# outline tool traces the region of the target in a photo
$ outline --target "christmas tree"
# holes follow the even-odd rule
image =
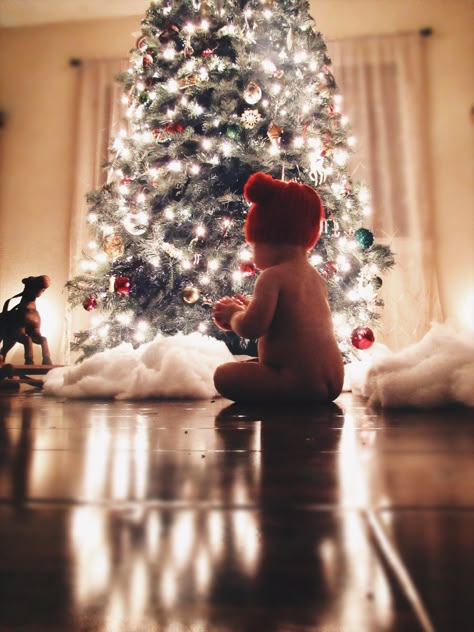
[[[309,259],[326,280],[335,328],[342,353],[348,359],[373,341],[372,325],[377,321],[382,302],[377,292],[382,283],[381,273],[394,263],[389,247],[375,243],[373,234],[363,224],[370,207],[367,188],[351,179],[347,166],[353,143],[341,106],[323,37],[316,29],[305,0],[201,0],[153,0],[141,25],[142,33],[131,52],[130,67],[122,77],[127,108],[126,123],[114,143],[107,184],[88,195],[89,209],[88,220],[95,237],[84,257],[85,273],[68,282],[71,302],[99,315],[87,330],[76,333],[73,348],[86,356],[126,341],[137,345],[153,339],[157,333],[168,334],[199,332],[224,339],[234,352],[245,349],[246,342],[218,329],[211,321],[211,304],[224,295],[251,294],[257,273],[242,231],[248,206],[243,197],[243,185],[253,172],[262,171],[282,179],[306,183],[316,188],[327,211],[321,238]]]

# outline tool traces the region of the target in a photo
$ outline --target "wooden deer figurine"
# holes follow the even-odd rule
[[[25,287],[22,292],[7,300],[0,315],[0,342],[3,341],[3,346],[0,352],[0,365],[4,362],[7,354],[17,342],[23,344],[25,351],[25,365],[33,365],[33,343],[41,345],[42,351],[42,364],[52,366],[47,339],[40,332],[41,321],[40,316],[36,308],[36,300],[50,285],[50,278],[45,275],[35,277],[28,277],[21,280]],[[20,302],[12,309],[8,310],[9,303],[12,299],[21,297]]]

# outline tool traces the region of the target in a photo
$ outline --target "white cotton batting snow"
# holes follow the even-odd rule
[[[379,344],[372,347],[362,361],[353,363],[346,367],[346,381],[345,388],[351,388],[354,393],[369,399],[370,404],[385,407],[410,407],[429,408],[454,403],[459,403],[474,407],[474,340],[455,332],[447,325],[435,324],[422,340],[396,353]]]
[[[212,378],[216,368],[221,364],[234,359],[224,342],[196,333],[188,335],[179,334],[171,337],[159,336],[152,342],[135,349],[129,344],[124,343],[115,348],[98,353],[77,365],[54,369],[47,374],[43,389],[45,394],[70,398],[108,398],[138,400],[151,398],[168,399],[205,399],[217,395]]]

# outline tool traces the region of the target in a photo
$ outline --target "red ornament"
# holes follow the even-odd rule
[[[367,327],[358,327],[352,331],[351,338],[352,345],[356,348],[360,350],[364,350],[369,348],[373,344],[375,339],[373,331]]]
[[[176,122],[174,123],[170,123],[166,125],[165,130],[170,133],[181,133],[184,131],[184,127],[181,122]]]
[[[83,303],[83,306],[86,311],[91,311],[95,309],[97,305],[97,300],[92,296],[88,296]]]
[[[121,295],[127,295],[129,294],[131,285],[130,280],[128,277],[117,277],[115,280],[114,284],[114,288],[115,292]]]
[[[147,52],[143,57],[143,64],[144,66],[151,65],[153,62],[153,58],[151,54]]]
[[[324,279],[329,279],[331,278],[338,273],[338,267],[336,263],[333,261],[329,261],[331,262],[326,263],[321,273]]]
[[[123,185],[125,185],[131,183],[132,179],[128,177],[124,177],[120,180],[120,184]]]
[[[256,267],[254,263],[249,261],[244,261],[240,263],[240,271],[244,277],[250,277],[254,275],[256,271]]]

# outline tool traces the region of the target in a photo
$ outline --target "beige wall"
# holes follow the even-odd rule
[[[67,63],[71,57],[113,57],[126,54],[136,41],[131,32],[139,30],[140,17],[133,18],[27,28],[0,30],[0,109],[6,111],[8,119],[0,138],[0,302],[22,289],[21,277],[49,273],[54,283],[40,300],[39,305],[44,321],[44,332],[50,339],[54,361],[61,361],[66,297],[63,289],[67,274],[69,211],[72,172],[76,71]],[[474,289],[472,153],[473,125],[468,117],[473,98],[473,43],[472,30],[474,2],[462,0],[311,0],[312,12],[319,28],[328,39],[358,34],[382,33],[430,26],[435,30],[429,46],[429,64],[431,103],[427,115],[430,120],[435,209],[433,213],[438,241],[437,256],[445,314],[453,321],[461,322],[460,311]],[[21,355],[18,350],[12,359],[20,361]]]

